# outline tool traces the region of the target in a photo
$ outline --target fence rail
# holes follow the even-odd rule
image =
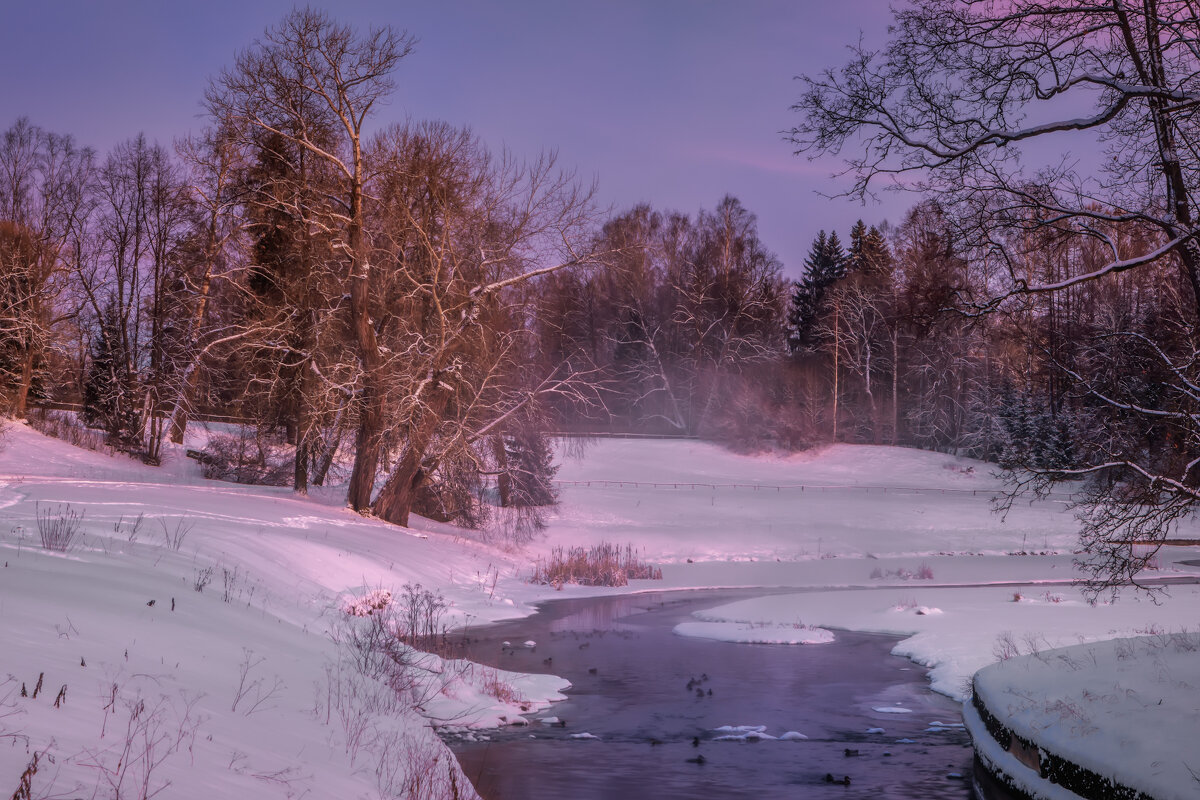
[[[604,431],[600,432],[573,431],[557,431],[546,434],[554,438],[614,438],[637,439],[682,440],[700,440],[699,436],[686,434],[641,433]],[[189,421],[253,425],[257,424],[256,420],[234,415],[196,412],[188,414]],[[51,411],[61,411],[82,412],[83,406],[79,403],[50,401],[30,403],[30,408]]]
[[[988,489],[964,489],[954,488],[835,484],[779,484],[676,482],[656,482],[602,479],[582,481],[553,480],[554,485],[593,488],[644,488],[686,490],[709,489],[727,489],[761,491],[798,491],[802,492],[853,491],[887,493],[988,495],[997,496],[999,491]],[[549,433],[554,438],[611,438],[661,440],[700,440],[696,435],[674,434],[560,431]],[[195,413],[188,416],[193,421],[238,424],[254,424],[252,420],[226,415]],[[48,410],[81,411],[83,405],[75,403],[44,402],[36,404],[36,408]],[[1074,498],[1068,493],[1051,493],[1045,498],[1068,502]]]
[[[992,489],[973,489],[959,488],[834,484],[784,484],[673,482],[659,482],[599,479],[595,480],[553,480],[557,486],[572,486],[588,488],[644,488],[686,490],[707,489],[734,489],[758,491],[797,491],[802,492],[855,491],[885,493],[938,494],[957,494],[975,496],[998,496],[1002,492]],[[1045,498],[1069,502],[1074,496],[1068,493],[1051,493]]]
[[[241,417],[226,415],[202,413],[188,413],[189,422],[206,422],[236,424],[255,425],[255,421]],[[79,413],[84,409],[81,403],[55,402],[40,402],[29,405],[31,409],[47,411],[67,411]],[[165,411],[159,416],[166,417]]]

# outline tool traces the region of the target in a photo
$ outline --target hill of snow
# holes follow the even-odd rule
[[[552,676],[521,676],[405,651],[403,672],[376,663],[364,671],[360,634],[372,620],[347,615],[348,603],[384,586],[400,598],[407,584],[445,597],[444,623],[461,625],[523,613],[535,592],[513,576],[517,562],[510,556],[451,536],[402,530],[278,489],[232,486],[203,480],[179,457],[161,469],[79,449],[13,424],[0,458],[0,792],[14,791],[37,757],[31,796],[164,797],[382,797],[433,796],[453,783],[473,795],[456,762],[430,729],[431,723],[484,727],[505,724],[560,697],[566,682]],[[81,515],[76,542],[64,553],[41,547],[38,516],[51,523]],[[524,593],[516,600],[504,594],[510,588]]]

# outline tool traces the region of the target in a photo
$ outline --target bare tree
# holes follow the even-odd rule
[[[755,217],[735,198],[726,195],[712,212],[702,212],[698,221],[693,252],[668,277],[676,294],[673,321],[684,333],[694,389],[693,431],[703,428],[713,410],[726,374],[737,372],[740,366],[775,358],[783,353],[783,286],[779,276],[781,264],[758,238]]]
[[[213,118],[239,120],[252,130],[280,137],[328,164],[339,180],[330,231],[349,263],[344,286],[349,299],[347,312],[361,370],[361,384],[357,393],[358,417],[355,457],[347,501],[357,511],[369,510],[379,457],[385,402],[381,378],[385,358],[369,311],[372,272],[365,223],[364,193],[369,177],[364,155],[364,127],[379,102],[393,90],[392,71],[412,49],[413,39],[387,26],[361,34],[314,9],[295,9],[238,57],[234,66],[215,78],[206,96]],[[324,140],[330,130],[339,132],[333,141]]]
[[[196,268],[183,274],[185,302],[188,309],[177,342],[177,387],[168,423],[170,440],[178,444],[183,442],[203,359],[216,340],[226,340],[230,333],[227,329],[211,329],[208,324],[214,280],[231,269],[230,254],[237,245],[242,230],[239,215],[242,200],[237,187],[237,174],[241,165],[240,154],[228,124],[208,129],[198,136],[189,136],[178,142],[176,148],[187,169],[187,193],[195,215],[194,246],[196,250]]]
[[[172,287],[177,283],[180,271],[179,245],[185,234],[187,221],[177,169],[165,149],[138,136],[115,147],[97,171],[93,189],[96,207],[87,230],[87,241],[73,267],[84,305],[94,322],[95,344],[90,374],[84,393],[85,414],[92,422],[103,423],[115,445],[140,452],[148,461],[157,461],[163,432],[165,390],[169,384],[171,368],[167,357],[167,331],[179,313]]]
[[[986,301],[959,298],[974,311],[1005,310],[1015,297],[1058,292],[1132,271],[1154,271],[1166,262],[1190,289],[1188,301],[1158,333],[1116,332],[1125,341],[1140,346],[1165,380],[1162,392],[1140,393],[1135,380],[1107,388],[1082,371],[1060,363],[1062,383],[1117,423],[1172,427],[1172,448],[1117,448],[1066,469],[1037,469],[1016,478],[1018,486],[1045,492],[1054,480],[1089,478],[1100,489],[1083,505],[1084,544],[1095,557],[1089,563],[1096,589],[1118,586],[1152,555],[1200,498],[1200,404],[1196,324],[1200,302],[1200,246],[1195,193],[1200,190],[1200,60],[1195,43],[1200,11],[1190,0],[1076,2],[1072,0],[918,0],[896,12],[891,41],[878,53],[857,45],[844,68],[805,78],[807,89],[795,107],[802,117],[791,136],[801,153],[841,153],[854,180],[847,194],[865,197],[881,182],[938,193],[963,249],[990,271]],[[1065,147],[1082,139],[1085,150],[1104,147],[1099,167],[1078,167],[1069,157],[1030,172],[1019,154],[1021,145],[1043,140]],[[1028,237],[1045,235],[1094,244],[1088,258],[1056,259],[1054,272],[1030,268]]]
[[[0,373],[13,391],[4,397],[7,413],[17,417],[24,416],[36,376],[47,350],[54,344],[54,327],[74,316],[70,303],[59,305],[66,290],[77,239],[88,213],[88,186],[92,173],[93,151],[77,147],[71,137],[49,133],[31,124],[27,119],[19,119],[0,139],[0,334]]]
[[[611,253],[605,270],[597,274],[591,285],[574,287],[579,300],[600,306],[584,327],[593,340],[589,351],[594,362],[609,364],[614,380],[610,390],[617,395],[618,410],[638,423],[657,427],[655,423],[665,423],[670,431],[687,431],[685,401],[676,382],[681,377],[675,369],[680,340],[665,282],[670,260],[682,252],[669,244],[687,238],[691,223],[683,215],[658,213],[645,204],[607,221],[601,233],[601,248]]]
[[[396,456],[372,509],[380,517],[404,525],[423,492],[436,494],[439,472],[471,476],[484,472],[489,439],[510,430],[542,399],[555,394],[587,399],[591,373],[568,360],[539,371],[532,339],[531,303],[524,292],[543,276],[600,263],[591,240],[592,190],[582,187],[549,156],[524,164],[490,154],[472,134],[439,123],[391,128],[375,143],[370,156],[379,176],[372,182],[375,261],[385,282],[373,285],[370,312],[376,321],[385,358],[380,368],[387,381],[389,440]],[[461,486],[460,480],[442,486]]]

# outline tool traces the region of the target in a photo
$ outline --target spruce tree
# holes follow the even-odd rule
[[[794,354],[812,348],[816,343],[816,325],[821,309],[822,302],[829,287],[846,275],[848,260],[836,232],[828,234],[822,229],[818,234],[805,261],[806,275],[794,285],[788,315],[788,341],[790,351]]]
[[[128,368],[122,345],[115,305],[110,302],[104,309],[97,334],[92,341],[90,368],[83,389],[82,418],[86,425],[104,429],[112,446],[133,451],[140,445],[140,420],[135,402],[133,380]]]
[[[845,273],[876,277],[890,271],[891,257],[886,243],[881,232],[874,226],[867,228],[860,218],[853,227],[850,234],[850,243],[845,262]]]
[[[554,463],[554,452],[550,437],[542,431],[530,429],[504,439],[508,471],[510,505],[514,507],[546,506],[557,504],[557,493],[552,482],[558,468]]]

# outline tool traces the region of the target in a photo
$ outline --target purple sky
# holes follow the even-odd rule
[[[506,146],[520,157],[556,147],[561,163],[598,182],[600,202],[620,210],[639,202],[692,213],[731,192],[759,217],[761,237],[783,260],[787,275],[797,276],[812,238],[821,227],[845,234],[855,219],[897,221],[914,197],[887,195],[884,205],[862,205],[817,195],[838,188],[828,177],[838,162],[812,163],[794,155],[780,132],[791,126],[800,86],[793,76],[840,64],[861,31],[868,43],[882,43],[889,17],[886,0],[749,0],[745,2],[706,0],[457,0],[417,2],[359,0],[325,5],[337,19],[357,25],[392,24],[418,37],[417,49],[397,71],[399,89],[378,120],[434,118],[472,127],[492,147]],[[101,151],[140,131],[164,143],[201,124],[199,101],[208,79],[292,7],[291,2],[208,0],[199,3],[42,0],[8,5],[0,32],[0,129],[24,114],[47,129],[68,133]]]

